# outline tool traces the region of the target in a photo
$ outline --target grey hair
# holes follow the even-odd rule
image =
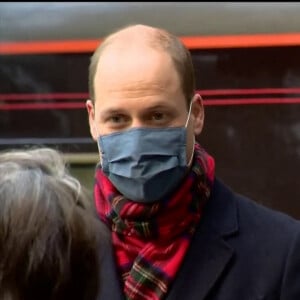
[[[13,150],[0,153],[0,284],[1,288],[0,297],[12,293],[16,295],[13,299],[68,299],[93,299],[96,292],[98,265],[96,245],[98,220],[94,212],[94,208],[86,190],[75,177],[71,176],[61,153],[53,149],[45,148],[23,150]],[[37,287],[46,284],[43,297],[40,292]]]
[[[78,195],[81,193],[81,183],[74,177],[69,175],[69,171],[66,167],[66,163],[61,152],[50,148],[39,148],[25,151],[21,150],[14,150],[1,153],[0,160],[0,173],[3,179],[1,180],[9,180],[20,175],[24,172],[29,172],[34,180],[41,181],[42,177],[47,175],[52,176],[59,182],[68,187]],[[32,186],[38,189],[41,186],[37,184]]]

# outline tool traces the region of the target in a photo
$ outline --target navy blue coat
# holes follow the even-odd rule
[[[300,300],[300,222],[282,213],[271,210],[233,192],[220,181],[216,179],[209,201],[206,206],[203,217],[196,231],[190,247],[175,280],[170,288],[165,300],[278,300]],[[110,243],[104,250],[104,254],[102,258],[100,292],[98,300],[120,300],[125,298],[122,294]]]

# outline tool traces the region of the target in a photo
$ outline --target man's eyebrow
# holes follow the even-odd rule
[[[145,113],[150,112],[157,110],[161,110],[159,109],[166,110],[175,111],[176,109],[176,107],[175,106],[163,103],[154,103],[153,105],[145,106],[142,111],[141,113]],[[104,118],[107,116],[119,114],[128,114],[128,110],[124,109],[126,108],[108,108],[103,110],[100,114],[101,117]]]
[[[177,108],[173,105],[172,105],[164,103],[155,103],[152,105],[146,106],[145,109],[146,110],[164,109],[172,109],[170,110]]]
[[[124,114],[125,110],[124,108],[106,108],[108,109],[104,109],[102,112],[102,114],[111,114],[123,112]]]
[[[172,106],[161,104],[155,104],[157,105],[153,105],[145,108],[146,110],[161,109],[161,108],[164,109],[172,109]]]
[[[100,113],[101,118],[102,117],[104,117],[110,115],[119,114],[123,114],[127,112],[124,109],[120,108],[109,108],[104,110]]]

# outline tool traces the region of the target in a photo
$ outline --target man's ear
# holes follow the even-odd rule
[[[193,118],[193,128],[195,136],[199,135],[202,131],[204,123],[204,111],[203,100],[200,94],[196,93],[193,98],[192,100],[193,102],[192,107],[192,111],[191,111]]]
[[[92,136],[93,140],[97,141],[98,136],[97,131],[95,127],[95,113],[94,106],[92,101],[88,99],[86,102],[86,106],[88,114],[89,124],[91,136]]]

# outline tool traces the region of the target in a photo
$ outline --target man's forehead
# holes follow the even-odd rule
[[[99,58],[98,65],[102,65],[105,61],[112,61],[110,60],[122,61],[130,59],[138,58],[142,56],[146,56],[155,53],[157,53],[170,56],[161,48],[154,48],[146,41],[141,42],[135,41],[122,40],[118,40],[113,43],[107,45],[103,50]]]
[[[173,77],[178,77],[173,61],[167,54],[148,47],[142,47],[136,48],[132,46],[124,48],[124,45],[120,45],[120,47],[116,47],[106,50],[101,57],[98,63],[94,79],[95,88],[100,84],[102,88],[109,89],[111,84],[117,85],[129,90],[131,87],[136,88],[149,88],[151,83],[151,88],[164,88],[168,85],[176,82],[178,79]]]

